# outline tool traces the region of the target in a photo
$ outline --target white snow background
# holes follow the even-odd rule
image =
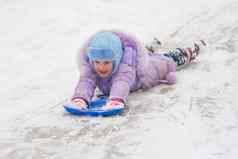
[[[73,0],[0,0],[0,88],[1,108],[0,113],[0,159],[148,159],[238,159],[238,37],[238,1],[226,0],[182,0],[178,1],[172,0],[89,0],[85,1]],[[193,42],[203,38],[208,43],[207,47],[203,49],[198,59],[188,67],[178,72],[178,84],[170,86],[164,85],[158,86],[147,91],[142,91],[131,94],[128,99],[128,108],[122,116],[109,117],[105,118],[79,117],[72,116],[63,111],[62,104],[70,98],[76,85],[79,75],[76,57],[78,49],[90,35],[101,29],[110,29],[113,28],[123,30],[134,34],[144,43],[149,43],[155,36],[162,41],[162,49],[184,46],[191,46]]]

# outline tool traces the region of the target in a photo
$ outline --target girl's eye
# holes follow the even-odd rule
[[[110,64],[110,61],[105,61],[104,64],[106,65]]]
[[[107,65],[111,63],[111,61],[102,61],[104,62],[100,61],[94,61],[95,64],[98,64]]]

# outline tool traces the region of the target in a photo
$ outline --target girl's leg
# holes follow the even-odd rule
[[[193,60],[198,56],[200,50],[200,46],[199,45],[195,43],[194,46],[194,48],[177,48],[173,50],[171,50],[167,53],[162,54],[167,57],[172,58],[177,65],[177,69],[180,69],[186,66]],[[202,46],[203,45],[206,45],[204,41],[201,41]]]

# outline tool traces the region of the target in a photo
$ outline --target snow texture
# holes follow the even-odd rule
[[[0,124],[0,159],[129,159],[144,159],[148,158],[165,159],[236,159],[238,155],[238,17],[238,1],[210,0],[212,1],[202,0],[198,1],[192,0],[153,0],[149,1],[143,0],[89,0],[85,1],[71,0],[0,0],[0,69],[1,73],[0,84],[1,109]],[[178,84],[170,86],[163,85],[144,91],[133,93],[129,96],[126,112],[121,116],[103,118],[79,117],[71,116],[63,110],[62,104],[70,98],[76,85],[79,75],[77,67],[77,51],[84,41],[93,33],[99,30],[113,28],[123,30],[136,35],[144,43],[149,43],[155,36],[163,42],[161,50],[183,46],[191,46],[193,42],[203,38],[208,43],[207,47],[203,48],[199,58],[188,67],[178,72]]]

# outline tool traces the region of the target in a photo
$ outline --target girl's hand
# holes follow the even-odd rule
[[[80,98],[76,98],[72,100],[72,103],[82,109],[87,109],[87,103],[82,99]]]
[[[114,100],[113,98],[111,101],[110,99],[104,107],[103,105],[103,109],[109,109],[120,108],[124,108],[124,104],[122,100],[121,101],[116,99]]]

